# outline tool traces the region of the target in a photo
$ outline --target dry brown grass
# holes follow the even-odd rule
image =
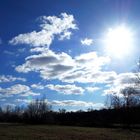
[[[56,126],[38,125],[27,125],[9,124],[0,124],[0,140],[140,140],[140,130],[134,130],[134,131],[118,129],[104,128],[97,128],[79,127],[60,126]]]

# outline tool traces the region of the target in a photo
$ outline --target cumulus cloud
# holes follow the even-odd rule
[[[33,84],[32,83],[31,88],[36,89],[44,89],[46,87],[40,83],[36,83],[38,84]]]
[[[30,71],[34,71],[39,72],[45,77],[53,75],[52,77],[65,71],[65,72],[73,68],[74,63],[71,57],[67,54],[62,52],[62,53],[57,54],[50,50],[47,51],[36,55],[32,55],[26,58],[26,63],[25,63],[22,65],[17,66],[16,69],[19,72],[23,72],[25,73]]]
[[[0,88],[0,94],[4,95],[6,98],[6,95],[19,95],[20,94],[22,96],[36,95],[40,95],[36,93],[35,93],[32,91],[31,90],[29,86],[20,84],[16,84],[12,86],[7,88]]]
[[[16,99],[15,102],[26,103],[31,103],[31,100],[25,99],[24,99],[18,98],[20,99]]]
[[[87,46],[89,46],[93,44],[93,39],[87,38],[83,38],[85,39],[81,39],[81,44]]]
[[[114,86],[115,84],[116,86],[119,85],[130,84],[134,84],[136,80],[137,77],[136,77],[135,73],[129,72],[131,73],[120,73],[117,77],[114,82]]]
[[[99,103],[87,102],[83,101],[71,100],[64,100],[60,101],[58,100],[54,100],[50,103],[53,105],[60,106],[66,106],[81,107],[88,107],[99,108],[103,108],[104,106],[104,104],[103,103]]]
[[[39,93],[34,92],[31,90],[24,93],[25,94],[21,94],[19,95],[23,97],[30,96],[39,96],[41,94]]]
[[[21,81],[25,82],[27,80],[25,78],[17,77],[15,77],[11,75],[0,75],[0,83],[8,82]]]
[[[110,62],[110,58],[108,57],[98,56],[96,52],[92,51],[94,52],[85,53],[75,57],[75,59],[78,65],[79,64],[81,67],[82,65],[81,64],[86,64],[86,67],[91,67],[96,66],[98,70],[99,68],[100,70],[101,66],[102,66],[109,63]],[[85,67],[84,65],[82,66]]]
[[[28,86],[19,84],[15,84],[17,85],[14,85],[10,87],[4,89],[0,89],[0,92],[8,94],[19,94],[24,93],[30,90],[30,88]]]
[[[56,100],[48,101],[47,99],[44,101],[50,105],[55,106],[59,107],[57,106],[62,107],[76,107],[89,108],[100,109],[105,107],[103,103],[99,103],[89,102],[78,100]],[[32,100],[24,99],[17,99],[14,101],[22,103],[28,103],[32,102]],[[77,111],[77,110],[78,109],[74,110]]]
[[[98,87],[86,87],[85,89],[89,92],[94,92],[100,90],[100,88]]]
[[[16,67],[16,71],[26,73],[33,71],[40,73],[40,75],[43,79],[48,80],[57,79],[63,82],[73,83],[74,82],[81,82],[85,83],[92,82],[100,82],[102,83],[107,81],[109,82],[115,76],[115,72],[103,72],[102,69],[105,65],[109,64],[110,60],[108,57],[98,56],[96,52],[91,52],[83,54],[80,55],[73,58],[69,55],[68,54],[63,52],[59,53],[56,53],[48,49],[48,50],[42,53],[30,56],[25,59],[25,63]]]
[[[59,80],[63,82],[72,83],[76,82],[85,83],[91,82],[94,83],[102,83],[107,82],[109,83],[114,77],[116,73],[112,71],[103,71],[103,67],[110,63],[110,58],[105,56],[98,56],[96,52],[92,52],[86,53],[73,57],[72,57],[66,53],[62,52],[60,53],[56,53],[50,50],[49,47],[54,39],[54,37],[58,37],[59,40],[68,39],[69,39],[71,35],[73,30],[77,29],[77,26],[74,19],[73,15],[69,15],[65,13],[62,13],[59,17],[55,16],[44,16],[40,18],[41,22],[40,27],[40,31],[34,31],[30,33],[21,34],[17,36],[10,40],[10,43],[14,45],[21,44],[27,44],[31,46],[34,46],[29,51],[36,54],[32,55],[31,55],[26,58],[25,59],[25,63],[22,64],[15,67],[16,71],[26,73],[33,71],[39,73],[41,78],[47,80],[51,80],[55,79]],[[94,40],[87,38],[84,39],[80,41],[85,45],[90,45],[94,42],[92,41]],[[38,51],[38,54],[34,53]]]
[[[9,41],[9,43],[14,45],[21,44],[26,44],[35,47],[41,47],[39,46],[45,47],[49,47],[54,39],[55,36],[59,38],[61,40],[66,39],[70,39],[70,37],[72,33],[71,31],[77,29],[77,24],[76,26],[75,20],[73,16],[74,15],[69,15],[65,13],[61,13],[61,15],[59,17],[55,16],[44,16],[40,17],[40,19],[42,23],[40,25],[40,31],[33,31],[29,33],[21,34],[15,37]]]
[[[50,89],[58,92],[61,93],[68,95],[72,94],[77,95],[83,94],[84,90],[82,87],[80,87],[73,85],[54,85],[50,84],[46,86]]]
[[[118,74],[111,84],[108,85],[108,87],[111,87],[105,90],[104,91],[103,95],[111,94],[115,94],[114,93],[119,96],[122,96],[121,93],[122,90],[129,87],[133,87],[131,88],[135,87],[136,90],[140,91],[139,85],[136,85],[135,82],[137,78],[135,73],[128,72],[130,73],[122,73]]]

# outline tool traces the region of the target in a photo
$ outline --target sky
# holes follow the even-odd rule
[[[133,72],[140,53],[140,44],[139,40],[140,30],[140,8],[139,10],[140,0],[77,0],[26,0],[22,1],[16,0],[1,0],[0,3],[0,81],[0,105],[3,106],[10,105],[14,106],[19,105],[25,105],[36,99],[46,98],[47,104],[51,104],[54,110],[64,108],[70,111],[81,110],[79,109],[85,110],[89,108],[96,109],[100,109],[105,107],[104,103],[108,95],[114,93],[118,93],[132,81],[136,78]]]

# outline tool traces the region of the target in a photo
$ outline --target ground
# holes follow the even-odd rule
[[[0,140],[140,140],[140,130],[132,130],[134,131],[120,129],[102,128],[97,128],[79,127],[61,126],[56,126],[38,125],[30,125],[12,124],[0,124]]]

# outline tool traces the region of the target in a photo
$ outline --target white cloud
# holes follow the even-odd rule
[[[116,74],[115,72],[106,72],[102,71],[103,66],[109,64],[110,60],[108,57],[98,56],[96,52],[91,52],[83,54],[80,55],[73,58],[69,55],[68,54],[63,52],[59,53],[56,53],[48,49],[48,50],[43,53],[38,54],[29,56],[24,60],[27,61],[23,64],[16,67],[16,71],[21,72],[27,73],[31,71],[34,71],[40,73],[40,75],[43,79],[48,80],[57,79],[63,82],[73,83],[74,82],[81,82],[85,83],[92,82],[98,82],[100,83],[107,82],[111,81]]]
[[[22,103],[20,102],[24,103],[22,102],[27,103],[31,103],[32,100],[24,99],[16,99],[15,102],[19,102]]]
[[[94,52],[85,53],[75,57],[75,59],[77,63],[78,64],[83,67],[90,67],[97,66],[94,68],[98,67],[97,68],[98,71],[101,67],[102,66],[109,63],[110,62],[110,58],[108,57],[98,56],[96,52],[92,51]],[[86,66],[84,65],[82,64],[86,64]]]
[[[44,101],[50,105],[60,107],[82,107],[82,109],[88,108],[99,109],[104,108],[105,107],[103,103],[97,103],[89,102],[78,100],[56,100],[48,101],[47,99]],[[21,99],[17,99],[14,101],[19,102],[29,103],[33,101],[35,100]],[[77,111],[77,110],[78,109],[74,110]]]
[[[87,46],[91,46],[93,43],[93,39],[87,38],[83,39],[81,39],[81,44]]]
[[[85,90],[81,87],[79,87],[75,85],[70,84],[66,85],[52,85],[54,84],[43,85],[40,83],[36,84],[33,84],[32,83],[31,88],[36,89],[42,90],[46,88],[50,89],[51,90],[58,91],[56,92],[62,93],[68,95],[72,94],[77,95],[83,94],[83,93]]]
[[[135,73],[128,72],[130,73],[122,73],[118,74],[114,80],[108,85],[109,88],[105,90],[104,91],[103,95],[111,94],[115,94],[114,93],[119,96],[122,96],[121,91],[126,88],[129,87],[135,87],[135,89],[140,90],[140,88],[137,86],[140,86],[135,84],[136,78],[137,78]]]
[[[34,71],[39,72],[43,75],[47,77],[47,74],[49,78],[49,74],[53,74],[53,76],[57,74],[57,73],[60,74],[61,72],[62,70],[62,72],[67,71],[73,67],[74,63],[71,57],[67,54],[62,52],[62,53],[57,54],[50,50],[49,50],[45,52],[37,55],[32,55],[26,58],[26,63],[25,63],[22,65],[17,66],[16,69],[19,72],[23,72],[25,73],[30,71]],[[55,74],[52,73],[54,72]]]
[[[116,75],[116,73],[112,71],[111,72],[97,71],[94,72],[94,69],[93,71],[91,70],[80,70],[82,71],[77,71],[70,74],[63,78],[62,81],[71,83],[75,82],[84,83],[111,83],[114,78]]]
[[[115,74],[115,72],[110,71],[112,72],[104,71],[102,70],[104,66],[106,66],[110,61],[110,57],[98,56],[96,52],[91,52],[79,55],[73,58],[69,55],[68,54],[63,52],[59,53],[56,53],[50,50],[49,47],[51,44],[55,36],[59,38],[61,40],[66,39],[64,38],[69,39],[72,33],[71,31],[77,29],[77,26],[74,19],[73,15],[69,15],[65,13],[61,13],[60,17],[52,16],[47,16],[49,17],[44,16],[39,19],[42,21],[42,24],[40,25],[41,29],[40,31],[34,31],[30,33],[21,34],[15,37],[11,40],[10,39],[10,43],[15,45],[18,44],[28,44],[34,47],[30,48],[30,52],[35,53],[33,52],[38,52],[39,54],[32,55],[28,57],[25,59],[25,63],[15,67],[16,71],[26,73],[33,71],[39,73],[41,78],[45,80],[51,80],[55,79],[59,80],[63,82],[72,83],[76,82],[85,83],[90,83],[88,82],[96,83],[100,83],[109,82],[114,78]],[[93,39],[86,38],[82,41],[85,45],[89,45],[93,43]]]
[[[15,77],[11,75],[0,75],[0,83],[8,82],[21,81],[25,82],[27,80],[25,78],[17,77]]]
[[[40,83],[36,84],[32,84],[31,87],[34,89],[44,89],[46,87],[44,85],[40,85],[42,84]]]
[[[39,31],[33,31],[29,33],[21,34],[15,37],[9,41],[9,43],[14,45],[21,44],[25,44],[30,45],[34,47],[41,47],[39,46],[45,47],[49,47],[54,39],[55,36],[59,38],[61,40],[66,39],[70,39],[71,34],[72,34],[71,30],[73,30],[77,29],[77,25],[75,24],[75,20],[73,16],[74,15],[69,15],[65,13],[61,13],[60,17],[54,16],[42,16],[40,19],[42,23],[40,26],[41,30]]]
[[[7,97],[7,95],[17,95],[24,96],[35,95],[33,96],[37,95],[41,95],[39,93],[35,93],[31,90],[29,86],[20,84],[16,84],[12,86],[7,88],[1,88],[0,86],[0,94],[4,96],[2,97]]]
[[[39,96],[41,94],[39,93],[34,92],[31,90],[24,93],[25,94],[21,94],[19,95],[23,97],[30,96]]]
[[[99,108],[103,108],[104,106],[104,104],[103,103],[99,103],[87,102],[83,101],[71,100],[64,100],[60,101],[58,100],[54,100],[50,103],[53,105],[60,106],[64,106],[79,107],[84,107]]]
[[[30,91],[30,88],[28,86],[19,84],[15,84],[17,85],[14,85],[10,87],[3,89],[1,87],[0,91],[1,93],[10,94],[19,94],[24,93]]]
[[[114,85],[117,85],[115,86],[120,85],[129,84],[133,84],[136,80],[137,77],[136,76],[134,73],[130,72],[131,73],[120,73],[117,77],[114,82]]]
[[[80,95],[83,94],[84,90],[82,87],[80,87],[73,85],[54,85],[50,84],[46,86],[50,89],[58,92],[61,93],[68,95],[72,94],[76,95]]]
[[[100,88],[98,87],[86,87],[86,90],[89,92],[94,92],[100,90]]]

